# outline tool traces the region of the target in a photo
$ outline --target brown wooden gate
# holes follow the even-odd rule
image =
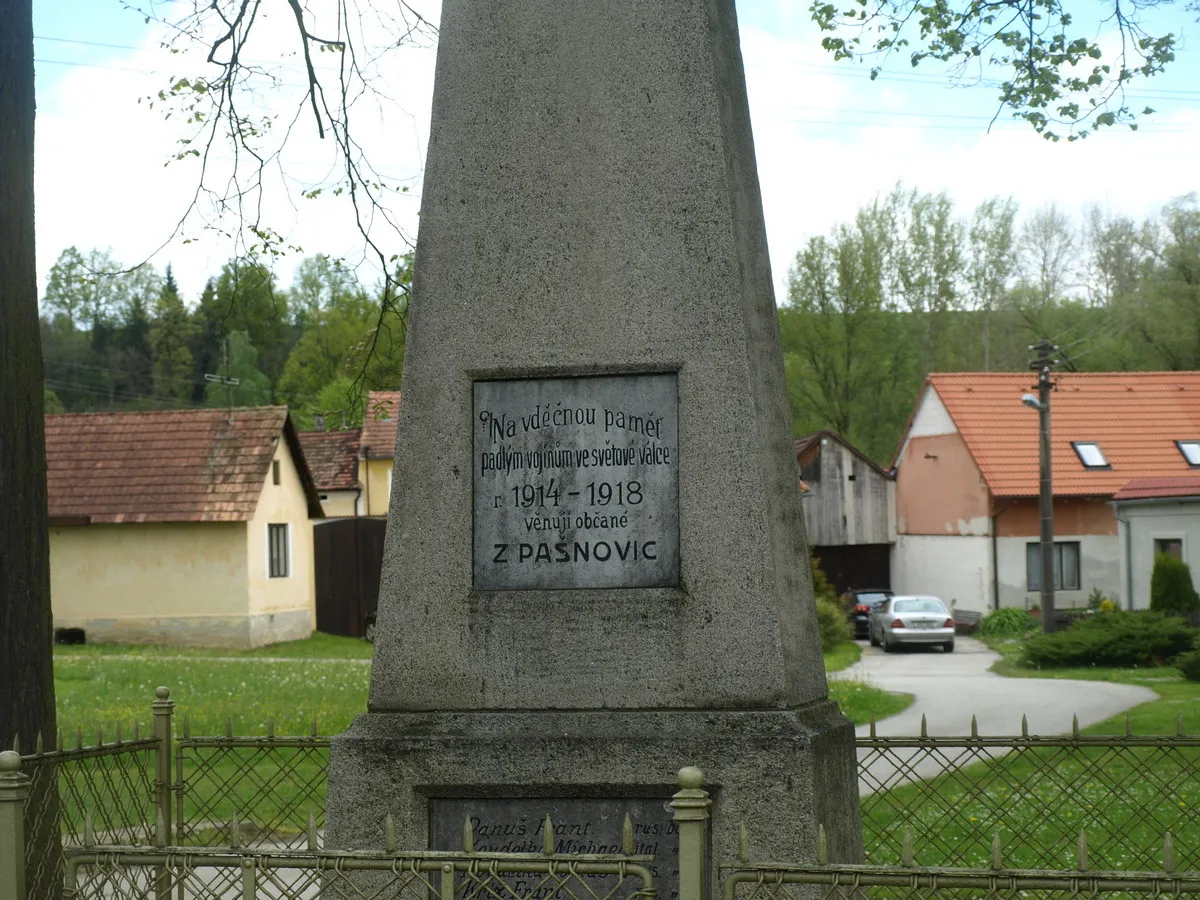
[[[356,637],[364,637],[366,617],[376,611],[386,524],[384,518],[361,518],[332,519],[314,525],[314,559],[316,590],[317,629],[324,633]]]

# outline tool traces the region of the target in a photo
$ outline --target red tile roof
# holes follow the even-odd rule
[[[302,432],[298,435],[316,486],[319,491],[353,490],[358,488],[358,462],[359,442],[362,429],[346,429],[329,432]]]
[[[1135,478],[1126,483],[1115,495],[1113,499],[1119,501],[1145,499],[1200,498],[1200,475],[1186,476]]]
[[[1200,438],[1200,372],[1139,372],[1131,373],[1058,373],[1054,377],[1058,387],[1051,396],[1052,487],[1056,496],[1112,496],[1134,477],[1182,476],[1192,471],[1174,441]],[[1036,393],[1034,373],[938,373],[928,379],[949,412],[994,497],[1025,497],[1038,495],[1038,413],[1022,404],[1022,394]],[[1085,469],[1071,444],[1075,441],[1096,441],[1111,466],[1105,469]]]
[[[282,437],[287,442],[300,474],[312,518],[323,515],[296,433],[284,406],[233,409],[199,409],[48,415],[45,422],[50,518],[93,523],[247,521],[252,517],[266,479],[277,441]]]
[[[397,430],[397,416],[401,395],[401,391],[370,391],[368,395],[361,438],[361,446],[366,457],[376,459],[391,459],[394,454]]]

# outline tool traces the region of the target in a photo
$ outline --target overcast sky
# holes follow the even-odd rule
[[[1174,197],[1200,190],[1200,49],[1191,49],[1196,23],[1178,7],[1169,9],[1167,29],[1184,33],[1183,51],[1173,70],[1131,92],[1131,104],[1158,109],[1135,133],[1117,127],[1075,144],[1045,142],[1026,125],[1003,115],[988,129],[996,110],[995,87],[955,85],[936,71],[911,70],[898,59],[873,83],[862,66],[832,62],[807,14],[808,0],[739,0],[738,9],[772,264],[781,301],[789,262],[810,236],[823,234],[898,182],[928,192],[946,191],[963,215],[987,197],[1012,195],[1026,212],[1053,202],[1077,218],[1090,205],[1141,219]],[[195,64],[161,50],[161,34],[115,0],[35,0],[37,70],[37,232],[40,291],[50,266],[65,247],[110,249],[126,265],[150,256],[160,270],[171,262],[185,297],[192,302],[232,252],[218,218],[199,219],[163,249],[195,191],[195,161],[163,167],[187,129],[177,116],[165,120],[162,105],[147,102],[174,78],[197,73]],[[390,94],[359,120],[362,136],[384,175],[411,187],[392,204],[397,223],[415,231],[436,49],[429,43],[394,53],[380,71]],[[362,257],[346,198],[299,199],[298,192],[326,178],[336,164],[330,141],[317,141],[311,119],[298,119],[283,167],[273,173],[269,196],[265,219],[305,252]],[[293,58],[280,70],[282,97],[300,85],[301,72]],[[301,257],[284,258],[275,266],[284,284]],[[425,2],[422,7],[436,18],[435,3]],[[273,58],[267,43],[260,58]]]

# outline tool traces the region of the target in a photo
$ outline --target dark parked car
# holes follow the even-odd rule
[[[852,626],[855,638],[867,638],[869,634],[869,616],[874,609],[893,595],[892,591],[885,589],[855,589],[847,592],[843,596],[848,619]]]

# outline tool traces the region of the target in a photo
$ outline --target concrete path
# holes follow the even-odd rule
[[[959,636],[953,653],[921,648],[889,654],[862,641],[864,652],[859,662],[844,671],[830,674],[830,678],[859,681],[883,690],[914,695],[914,703],[902,713],[877,722],[876,733],[880,736],[920,736],[921,716],[925,714],[930,737],[960,737],[969,735],[972,715],[976,716],[980,736],[1008,736],[1021,734],[1021,715],[1027,716],[1030,735],[1056,735],[1070,732],[1075,714],[1082,729],[1158,697],[1156,693],[1145,687],[1100,682],[1054,679],[1008,678],[987,671],[999,657],[980,641]],[[859,751],[860,762],[869,768],[869,778],[860,779],[860,792],[869,793],[871,784],[894,783],[897,768],[903,766],[909,776],[929,777],[943,770],[947,764],[940,756],[911,751],[890,751],[882,758],[865,749]],[[855,729],[858,736],[869,735],[869,724]]]

